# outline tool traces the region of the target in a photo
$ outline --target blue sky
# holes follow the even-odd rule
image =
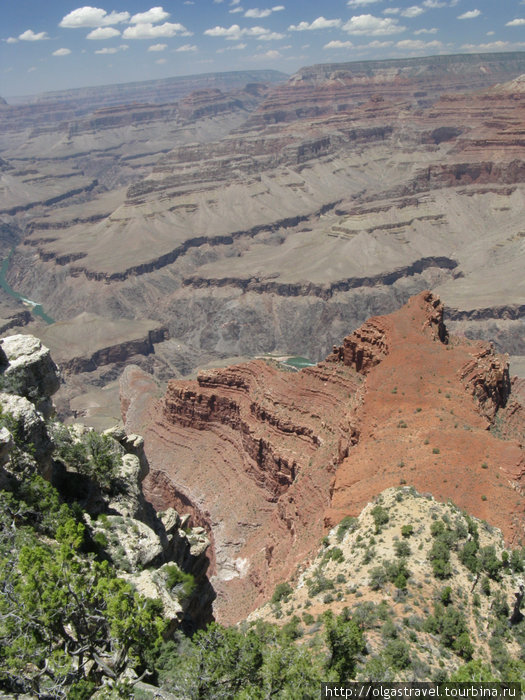
[[[302,0],[166,0],[163,5],[153,5],[143,0],[94,0],[94,5],[83,5],[72,0],[3,0],[0,29],[0,94],[4,97],[33,94],[44,91],[216,71],[273,68],[292,74],[301,66],[317,63],[468,52],[525,50],[525,0],[337,0],[317,2]]]

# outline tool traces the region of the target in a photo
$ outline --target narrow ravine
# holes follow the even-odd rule
[[[20,301],[27,306],[29,306],[31,311],[34,316],[37,316],[49,324],[51,324],[55,322],[53,318],[46,314],[41,304],[25,297],[11,288],[6,279],[11,258],[15,248],[12,248],[7,257],[2,262],[0,268],[0,287],[8,294],[12,297]]]

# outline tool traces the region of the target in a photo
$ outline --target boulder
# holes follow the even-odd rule
[[[0,466],[6,463],[9,457],[10,452],[13,446],[13,438],[11,433],[6,427],[0,428]]]
[[[50,398],[58,389],[60,384],[58,368],[52,359],[49,350],[35,336],[18,334],[0,340],[0,345],[2,352],[0,359],[0,372],[3,368],[1,380],[3,390],[18,394],[30,400],[46,418],[52,413],[52,403]],[[4,357],[7,362],[1,362]]]
[[[117,568],[130,573],[135,573],[149,566],[155,566],[162,562],[164,555],[163,548],[159,536],[146,524],[136,519],[119,515],[108,515],[93,521],[88,521],[95,535],[102,534],[105,539],[104,548]]]
[[[40,472],[44,478],[51,481],[52,467],[51,455],[53,451],[53,444],[48,434],[45,422],[41,414],[36,410],[35,405],[26,398],[12,394],[0,393],[0,406],[3,413],[11,416],[14,425],[13,430],[14,442],[23,446],[23,450],[36,460]]]
[[[142,478],[142,466],[138,457],[131,454],[126,454],[122,456],[122,464],[117,476],[118,481],[123,484],[122,490],[112,496],[108,503],[108,508],[119,513],[123,516],[147,521],[149,516],[141,486]]]

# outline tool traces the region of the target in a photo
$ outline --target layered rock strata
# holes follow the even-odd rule
[[[51,317],[68,323],[87,311],[110,321],[149,319],[167,328],[171,341],[138,361],[159,376],[187,374],[217,358],[258,355],[263,352],[297,353],[319,361],[342,336],[371,316],[398,309],[412,295],[429,287],[440,294],[456,319],[452,326],[475,338],[492,338],[500,350],[523,355],[523,209],[524,203],[522,129],[525,96],[517,76],[525,70],[523,54],[491,54],[316,66],[303,70],[276,90],[260,85],[223,93],[211,84],[173,105],[114,106],[67,123],[60,132],[11,135],[3,153],[2,176],[10,207],[31,204],[32,208],[8,216],[23,242],[13,253],[7,277],[11,287],[42,303]],[[78,385],[99,385],[114,380],[119,362],[77,376]],[[72,182],[100,183],[51,207],[33,204],[73,191]],[[79,369],[92,368],[91,358],[63,357]],[[483,92],[463,93],[466,88],[484,88]]]
[[[210,534],[214,551],[214,584],[218,592],[216,613],[221,620],[236,621],[270,595],[276,583],[286,578],[314,551],[325,526],[333,526],[346,515],[354,515],[386,486],[410,483],[442,500],[453,499],[458,505],[502,528],[509,542],[519,542],[525,534],[525,510],[522,492],[525,463],[522,445],[525,414],[520,402],[512,403],[507,361],[486,344],[449,336],[443,323],[443,306],[438,298],[425,291],[390,316],[374,318],[344,340],[323,363],[299,372],[282,372],[262,361],[199,373],[197,381],[171,381],[161,401],[151,398],[147,377],[137,369],[126,370],[122,390],[124,416],[130,429],[143,431],[151,470],[144,487],[156,509],[187,502],[186,512],[198,517]],[[502,440],[503,426],[511,422],[519,440]]]

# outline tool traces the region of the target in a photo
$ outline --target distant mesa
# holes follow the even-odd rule
[[[195,90],[213,88],[227,91],[241,87],[249,83],[275,83],[282,82],[288,78],[287,74],[274,70],[249,70],[201,74],[145,81],[87,87],[58,91],[51,91],[32,96],[28,100],[36,104],[74,102],[78,105],[84,104],[94,109],[105,106],[135,102],[166,103],[176,101]]]

